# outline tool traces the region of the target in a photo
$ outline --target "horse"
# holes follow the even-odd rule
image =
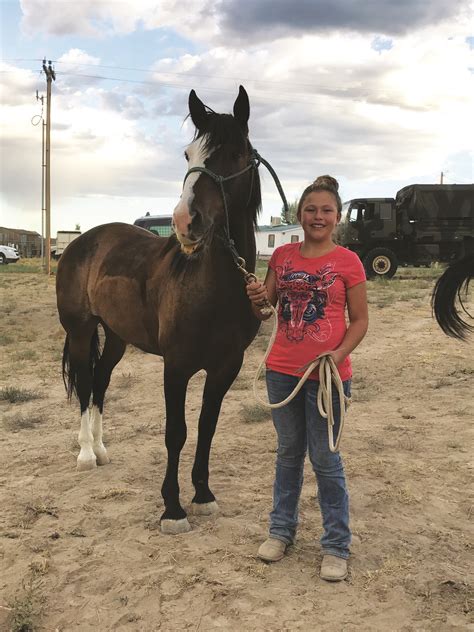
[[[195,127],[194,138],[184,152],[188,165],[180,198],[173,215],[174,234],[167,238],[157,236],[142,228],[122,223],[109,223],[93,228],[71,242],[59,261],[56,288],[59,319],[66,333],[62,364],[64,381],[69,399],[76,393],[80,406],[79,452],[76,469],[86,471],[110,462],[102,437],[102,419],[105,395],[114,368],[122,357],[128,344],[163,358],[166,419],[165,442],[167,453],[167,467],[161,491],[165,509],[160,520],[161,532],[170,534],[183,533],[191,529],[186,512],[181,505],[178,475],[180,453],[186,441],[185,398],[189,379],[200,370],[206,371],[192,479],[195,492],[191,505],[193,513],[208,515],[218,511],[216,499],[209,486],[209,455],[223,399],[239,372],[245,350],[255,337],[260,323],[253,313],[245,291],[245,280],[242,270],[253,274],[256,261],[255,231],[261,203],[258,155],[248,137],[249,98],[241,85],[231,114],[218,114],[202,103],[193,89],[189,95],[189,115]],[[100,324],[106,339],[101,352],[98,334]]]
[[[450,264],[437,281],[433,289],[431,301],[433,312],[438,323],[445,334],[463,341],[469,333],[474,332],[474,327],[462,318],[456,305],[458,299],[463,311],[469,316],[464,304],[462,295],[467,296],[469,284],[474,275],[474,254],[471,252],[460,259]]]

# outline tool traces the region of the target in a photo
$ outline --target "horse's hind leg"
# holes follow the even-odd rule
[[[74,386],[80,403],[81,423],[78,439],[80,451],[77,461],[77,471],[83,471],[93,469],[96,465],[96,457],[93,450],[93,438],[89,410],[89,406],[92,389],[93,348],[95,344],[97,334],[95,322],[91,326],[68,334],[65,350],[69,365],[69,383]]]
[[[198,433],[198,439],[192,475],[192,481],[195,488],[195,495],[192,501],[192,510],[194,514],[207,515],[217,512],[218,508],[214,495],[209,487],[209,459],[211,446],[217,423],[223,398],[238,374],[242,364],[242,357],[234,363],[226,366],[224,370],[208,372],[203,395],[203,403],[199,420]]]
[[[106,338],[102,354],[95,366],[93,377],[93,394],[91,416],[91,427],[93,438],[93,449],[96,459],[97,465],[104,465],[110,462],[102,438],[102,418],[105,393],[108,387],[113,369],[123,356],[126,346],[124,342],[108,328],[104,326]]]

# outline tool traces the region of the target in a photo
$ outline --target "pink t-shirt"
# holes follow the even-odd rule
[[[301,368],[322,353],[336,349],[341,344],[347,329],[345,314],[346,300],[346,290],[366,280],[364,268],[358,256],[344,247],[338,246],[329,253],[320,257],[312,258],[302,257],[300,253],[300,242],[280,246],[274,252],[268,265],[275,272],[278,303],[278,330],[274,344],[267,360],[267,368],[286,374],[302,376]],[[349,355],[338,367],[341,379],[346,380],[352,376],[351,362]],[[310,376],[315,379],[319,378],[317,370]]]

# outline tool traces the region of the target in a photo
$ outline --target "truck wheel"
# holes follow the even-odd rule
[[[7,264],[6,258],[4,254],[5,253],[0,253],[0,265]]]
[[[368,278],[382,277],[387,278],[392,278],[396,272],[398,265],[398,261],[394,252],[386,248],[375,248],[367,253],[363,261],[366,272]]]

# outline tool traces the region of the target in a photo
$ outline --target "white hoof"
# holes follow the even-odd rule
[[[212,501],[208,503],[191,503],[191,507],[190,512],[195,515],[202,515],[206,516],[215,514],[219,512],[219,507],[216,501]]]
[[[103,448],[94,448],[94,451],[96,458],[97,465],[102,466],[110,463],[110,459],[107,454],[105,447],[101,447]]]
[[[191,526],[186,518],[178,520],[165,519],[161,520],[160,527],[162,533],[165,534],[173,535],[185,533],[191,531]]]
[[[87,471],[92,470],[97,467],[97,461],[95,457],[93,459],[83,460],[78,458],[77,461],[77,465],[76,470],[79,472]]]

